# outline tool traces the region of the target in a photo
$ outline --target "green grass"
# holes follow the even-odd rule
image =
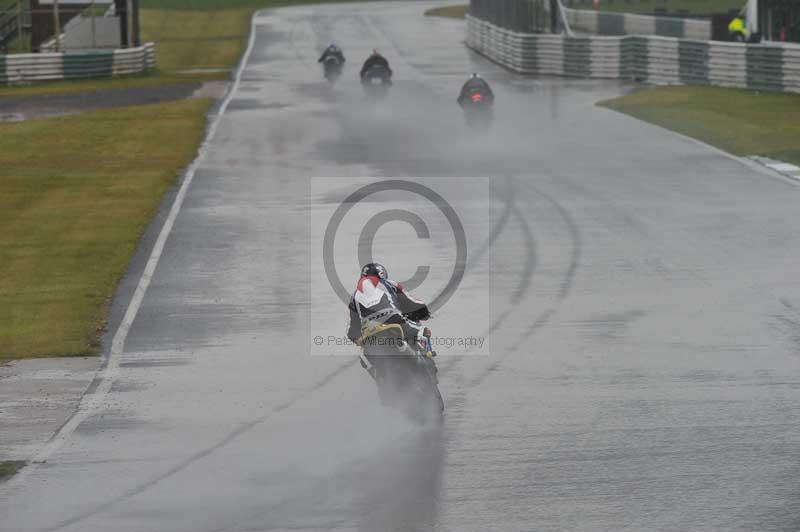
[[[127,107],[17,123],[0,124],[0,312],[0,361],[16,358],[82,355],[96,352],[108,302],[163,194],[175,181],[177,174],[192,160],[202,136],[209,100],[187,100],[179,102]]]
[[[692,14],[726,13],[732,10],[740,10],[744,5],[746,0],[639,0],[635,1],[619,0],[600,0],[599,11],[606,11],[653,14],[657,8],[662,8],[670,12],[685,10]],[[569,2],[565,2],[566,6],[582,9],[593,9],[592,3],[583,3],[570,6]]]
[[[142,41],[156,41],[157,60],[159,68],[166,72],[204,68],[232,69],[243,52],[248,37],[252,10],[248,8],[239,9],[201,10],[195,11],[171,9],[143,9],[141,13]]]
[[[158,86],[223,79],[228,78],[226,74],[213,73],[188,75],[173,73],[166,73],[160,70],[154,70],[146,73],[108,78],[97,78],[81,80],[66,80],[35,83],[22,86],[0,86],[0,98],[7,97],[39,95],[44,94],[54,94],[91,91],[118,88],[129,88]]]
[[[800,94],[771,93],[712,87],[691,86],[687,87],[658,87],[639,91],[599,104],[610,108],[698,139],[739,156],[760,155],[800,165]]]
[[[26,462],[20,461],[0,461],[0,483],[6,480],[12,476],[24,466]]]
[[[463,19],[469,12],[469,5],[455,5],[451,6],[430,9],[424,13],[427,16],[437,16],[441,17]]]

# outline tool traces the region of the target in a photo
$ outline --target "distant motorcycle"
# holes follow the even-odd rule
[[[391,72],[385,67],[381,65],[375,65],[367,70],[362,77],[361,81],[365,91],[368,96],[374,99],[380,99],[386,96],[392,84],[391,79]]]
[[[365,331],[362,339],[363,353],[361,357],[361,364],[375,380],[382,403],[387,406],[403,411],[413,420],[423,424],[441,420],[444,409],[444,402],[438,387],[437,368],[433,359],[435,355],[428,337],[409,343],[404,336],[402,326],[395,324],[379,324]]]
[[[468,95],[468,97],[461,102],[461,106],[464,112],[466,121],[469,126],[475,129],[487,129],[493,121],[493,102],[481,90],[473,90]]]
[[[331,83],[335,83],[342,74],[343,67],[343,63],[340,58],[334,55],[330,55],[323,61],[324,74],[325,78]]]

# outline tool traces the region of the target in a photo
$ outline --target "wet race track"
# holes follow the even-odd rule
[[[49,457],[0,490],[0,531],[461,531],[794,531],[800,528],[800,231],[799,188],[698,144],[593,104],[628,90],[616,82],[517,78],[465,50],[463,22],[421,17],[428,4],[416,2],[295,8],[261,13],[255,18],[255,38],[238,86],[194,175],[126,341],[84,403],[92,408],[56,442]],[[448,410],[442,427],[420,427],[379,404],[371,379],[357,364],[355,347],[327,345],[329,335],[343,336],[348,313],[324,274],[323,260],[334,260],[346,290],[354,289],[359,263],[347,244],[375,211],[415,209],[431,234],[424,240],[406,223],[392,221],[379,228],[373,249],[394,278],[410,278],[419,264],[431,264],[430,277],[414,292],[429,299],[448,282],[456,256],[453,232],[440,212],[407,191],[384,192],[360,203],[338,233],[334,258],[323,259],[322,235],[334,208],[356,188],[389,177],[426,186],[452,205],[464,227],[467,251],[465,278],[429,324],[437,336],[484,339],[484,345],[440,347],[440,385]],[[475,70],[491,80],[497,96],[496,123],[485,135],[468,131],[454,98],[467,74]],[[391,60],[396,80],[386,101],[369,105],[356,79],[360,63],[376,47]],[[342,78],[334,87],[324,82],[316,57],[334,39],[349,58]]]

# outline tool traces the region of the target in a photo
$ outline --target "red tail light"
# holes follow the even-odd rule
[[[471,95],[471,99],[474,103],[478,103],[482,101],[483,98],[481,93],[475,93]]]

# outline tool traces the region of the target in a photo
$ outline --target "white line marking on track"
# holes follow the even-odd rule
[[[760,156],[748,156],[747,160],[751,161],[778,174],[783,178],[791,179],[794,182],[800,181],[800,167],[793,164],[783,162]]]
[[[776,163],[772,164],[768,164],[769,167],[777,171],[784,172],[788,172],[792,173],[800,171],[800,167],[794,166],[796,165],[785,163]]]
[[[84,395],[72,416],[68,419],[22,471],[8,481],[0,492],[6,492],[21,484],[35,469],[38,465],[47,461],[69,438],[83,421],[101,406],[119,372],[120,361],[128,333],[136,317],[161,257],[164,247],[179,213],[188,190],[200,165],[204,161],[209,145],[214,138],[219,124],[240,84],[243,72],[254,45],[257,11],[252,16],[249,40],[247,48],[239,63],[233,85],[221,104],[218,112],[210,124],[205,138],[198,151],[197,156],[187,169],[184,179],[176,196],[143,271],[137,286],[120,324],[114,336],[107,361],[103,368],[99,370],[89,389],[94,388],[92,392]]]

